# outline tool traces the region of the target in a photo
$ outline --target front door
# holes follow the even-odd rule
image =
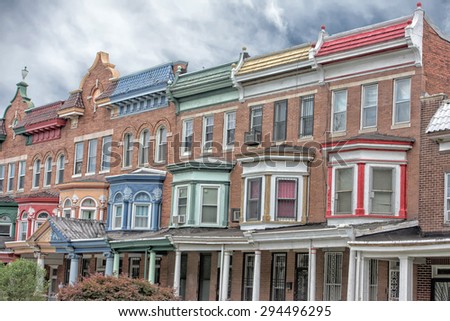
[[[295,277],[294,300],[301,301],[308,301],[308,274],[309,258],[309,254],[301,253],[297,254],[296,264]]]
[[[201,301],[208,301],[209,299],[210,280],[211,272],[211,254],[202,254],[204,253],[200,254],[200,260],[199,279],[198,300]]]
[[[433,279],[432,282],[432,300],[435,301],[450,301],[450,279]]]

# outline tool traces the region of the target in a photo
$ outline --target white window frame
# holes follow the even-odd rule
[[[41,213],[37,214],[36,219],[34,223],[34,231],[36,231],[41,225],[45,223],[46,219],[47,221],[50,216],[49,213],[45,212],[39,212]],[[45,219],[39,218],[40,214],[41,216],[42,214],[46,214],[48,216]]]
[[[202,140],[202,152],[206,153],[211,152],[213,148],[214,138],[214,115],[207,115],[203,117],[203,121]],[[208,134],[211,134],[211,139],[207,141],[207,130],[210,128],[212,131]]]
[[[332,202],[331,207],[332,205],[332,211],[333,215],[339,216],[342,215],[353,214],[355,213],[357,197],[358,190],[357,181],[357,167],[354,165],[351,165],[347,166],[339,166],[333,167],[332,180]],[[346,169],[350,169],[350,167],[353,171],[353,179],[352,190],[351,209],[351,213],[337,213],[336,208],[336,190],[337,176],[336,171]]]
[[[285,99],[284,100],[276,101],[274,104],[274,108],[273,129],[273,141],[285,141],[287,137],[288,117],[288,101],[289,100]],[[284,128],[284,132],[282,133],[283,137],[278,137],[278,128],[280,127],[283,126]],[[280,117],[282,113],[280,111],[284,108],[285,110],[285,117],[283,121]]]
[[[122,167],[124,168],[128,168],[132,167],[133,147],[133,136],[131,133],[127,133],[124,135],[123,142],[123,162]]]
[[[448,223],[449,221],[450,223],[450,208],[448,203],[450,202],[450,194],[449,187],[448,187],[450,183],[450,172],[446,172],[444,178],[445,183],[444,190],[444,222]]]
[[[379,84],[376,83],[372,84],[362,85],[361,96],[361,119],[360,121],[361,125],[360,129],[368,129],[372,128],[376,129],[377,128],[378,116],[378,85]],[[365,92],[370,88],[375,88],[376,94],[376,100],[375,105],[368,105],[365,99]],[[375,124],[373,125],[364,125],[365,117],[368,108],[374,108],[375,110]]]
[[[261,130],[259,131],[262,136],[263,120],[263,105],[257,105],[255,106],[251,106],[250,109],[250,132],[254,132],[255,130],[255,126],[254,121],[256,117],[255,113],[260,110],[261,114],[262,115],[258,116],[256,116],[261,118]]]
[[[88,141],[88,154],[86,171],[86,175],[90,174],[91,175],[95,174],[96,170],[97,156],[97,149],[98,143],[96,138]]]
[[[143,166],[149,164],[149,159],[150,139],[150,132],[148,129],[144,129],[141,133],[140,135],[139,156],[139,166]]]
[[[84,154],[84,142],[79,142],[75,143],[74,163],[73,175],[74,177],[78,177],[82,175],[83,160]],[[79,164],[78,169],[80,170],[77,170],[77,164]],[[80,146],[80,148],[77,147]]]
[[[0,223],[0,226],[9,226],[9,230],[8,234],[0,234],[0,236],[8,236],[8,237],[12,236],[12,223]]]
[[[1,195],[4,191],[5,172],[5,166],[6,165],[2,164],[0,166],[0,193]]]
[[[17,187],[17,191],[23,191],[24,189],[25,183],[26,165],[26,161],[24,160],[20,161],[19,162],[18,176]]]
[[[369,175],[370,175],[369,180],[369,187],[367,190],[369,193],[369,202],[368,213],[376,215],[386,215],[390,216],[395,215],[398,211],[396,204],[396,198],[399,193],[399,185],[397,188],[397,172],[396,168],[392,166],[388,166],[368,165]],[[379,169],[388,170],[392,171],[391,176],[392,174],[392,184],[391,207],[391,213],[373,213],[373,205],[372,201],[374,197],[373,194],[374,193],[373,188],[373,169]]]
[[[124,204],[122,203],[117,203],[113,205],[113,210],[112,225],[112,229],[116,230],[122,228],[123,220],[123,216]],[[121,207],[122,210],[120,218],[120,222],[119,226],[116,226],[117,210],[118,207]]]
[[[24,212],[24,214],[23,212],[19,221],[18,220],[19,227],[18,231],[17,240],[22,241],[26,240],[27,239],[28,229],[28,224],[30,223],[28,220],[28,213]],[[24,232],[24,224],[26,224],[26,229]]]
[[[228,150],[233,148],[235,143],[236,125],[236,111],[232,111],[224,114],[224,129],[223,138],[224,136],[223,144],[223,148],[224,150]],[[233,134],[234,138],[232,142],[228,144],[230,131],[233,131]],[[234,127],[229,127],[232,126]]]
[[[343,252],[325,252],[324,256],[324,277],[323,282],[324,286],[323,297],[323,301],[331,301],[329,300],[337,301],[341,300],[342,294],[343,278],[342,280],[343,274]],[[331,277],[335,282],[327,282],[329,279],[327,274],[328,270],[329,260],[331,255],[336,256],[336,261],[340,256],[340,262],[339,266],[336,266],[337,270],[335,276]],[[330,288],[333,286],[339,289],[337,293],[337,297],[331,297]]]
[[[332,91],[332,102],[331,123],[331,132],[334,133],[341,133],[346,131],[347,129],[347,125],[346,127],[347,121],[348,93],[348,89],[344,89],[340,90]],[[345,110],[343,111],[335,112],[336,104],[336,100],[335,96],[339,93],[342,93],[345,92]],[[345,113],[344,122],[344,128],[342,128],[335,130],[335,123],[334,119],[336,113]]]
[[[179,190],[185,188],[186,188],[186,212],[185,217],[186,215],[186,222],[189,215],[189,208],[190,190],[190,186],[188,185],[180,185],[176,186],[174,190],[175,190],[174,199],[174,203],[173,216],[177,216],[180,215],[179,212],[178,208],[179,202]]]
[[[167,162],[168,150],[167,145],[168,147],[167,136],[167,129],[165,126],[161,126],[157,129],[156,136],[156,142],[155,157],[155,161],[158,163],[165,163]],[[164,130],[165,132],[165,141],[163,140],[164,136],[162,134]]]
[[[300,212],[299,207],[299,189],[300,185],[299,178],[295,177],[278,176],[274,178],[274,188],[273,190],[275,191],[274,196],[274,206],[275,212],[274,210],[275,217],[273,218],[277,221],[298,221]],[[281,220],[278,216],[278,182],[281,180],[285,180],[294,181],[295,183],[295,195],[294,199],[295,203],[294,202],[295,217],[291,219],[285,218],[281,218]]]
[[[80,208],[79,219],[83,219],[96,220],[97,214],[97,207],[98,205],[95,199],[91,197],[85,197],[80,203]],[[83,211],[86,211],[93,211],[93,217],[89,219],[90,218],[84,218],[83,215]],[[95,206],[83,206],[83,203],[87,200],[91,200],[94,202]]]
[[[32,184],[32,188],[39,188],[41,173],[41,161],[40,159],[36,159],[33,164],[33,173]]]
[[[199,207],[199,216],[198,221],[200,225],[217,225],[220,223],[220,219],[221,205],[221,185],[203,184],[201,184],[199,189],[200,193],[199,198],[200,202]],[[203,190],[206,189],[215,189],[217,190],[217,194],[216,215],[216,222],[204,222],[202,221],[203,217],[203,205],[204,207],[203,198]],[[208,204],[205,205],[208,206],[212,206],[214,205]]]
[[[182,144],[182,154],[183,156],[187,156],[191,155],[193,146],[193,139],[194,129],[193,131],[194,123],[194,119],[187,119],[183,121]],[[187,137],[191,137],[190,146],[188,147],[185,146]],[[187,125],[190,124],[189,126]]]
[[[7,188],[7,192],[12,192],[14,188],[15,169],[15,163],[9,163],[8,166],[8,173]]]
[[[132,221],[132,229],[137,230],[143,230],[150,229],[152,212],[152,203],[150,202],[137,202],[133,204]],[[145,227],[136,227],[136,210],[137,206],[147,206],[148,210],[148,219],[147,226]]]
[[[102,139],[102,153],[100,173],[105,173],[110,171],[111,154],[112,142],[112,137],[113,136],[109,135],[108,136],[104,136]]]
[[[66,155],[62,154],[58,156],[56,164],[56,171],[55,180],[55,184],[60,184],[64,182],[64,178],[65,160],[65,156]]]
[[[53,160],[51,156],[50,156],[45,160],[44,167],[44,179],[43,186],[47,187],[51,185],[52,167],[52,160]]]
[[[256,222],[261,221],[262,217],[261,217],[263,205],[265,200],[265,192],[264,194],[265,186],[265,176],[253,176],[251,177],[247,177],[245,180],[245,198],[244,202],[245,212],[244,210],[243,220],[246,222]],[[248,220],[248,200],[249,202],[248,196],[250,192],[249,189],[249,182],[250,180],[254,180],[256,179],[260,179],[260,191],[259,210],[260,214],[259,217],[252,219]]]
[[[315,100],[315,96],[313,95],[306,95],[308,96],[304,96],[300,97],[300,113],[299,118],[300,116],[299,123],[299,136],[300,138],[304,138],[313,137],[314,131],[314,118]],[[311,118],[312,120],[312,124],[311,133],[305,133],[304,119],[308,119]],[[312,102],[312,114],[310,115],[305,115],[306,103],[310,102],[311,100]]]
[[[64,201],[63,205],[62,214],[61,212],[62,217],[67,217],[66,214],[67,210],[69,213],[69,218],[73,217],[72,216],[72,202],[69,197]],[[69,202],[69,208],[67,205],[68,203],[66,202]]]
[[[411,78],[400,78],[394,80],[393,101],[393,115],[392,119],[393,125],[405,124],[409,124],[411,120],[411,92],[412,94],[411,87]],[[402,81],[406,81],[404,80],[408,80],[409,86],[409,99],[405,100],[397,101],[398,82]],[[408,111],[409,115],[409,119],[406,121],[397,121],[397,113],[398,105],[409,101],[409,109]]]

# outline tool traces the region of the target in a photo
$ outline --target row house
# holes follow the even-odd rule
[[[330,36],[323,25],[316,41],[254,58],[243,49],[237,61],[194,72],[186,72],[187,63],[181,61],[164,64],[120,78],[104,52],[99,54],[78,88],[65,100],[36,108],[26,94],[27,83],[20,81],[15,97],[0,123],[2,196],[6,198],[0,206],[0,227],[5,231],[6,249],[0,252],[0,261],[10,261],[15,256],[34,258],[47,269],[53,294],[59,284],[73,283],[90,273],[125,274],[175,288],[176,293],[186,300],[447,300],[450,286],[448,247],[448,133],[449,60],[444,53],[450,49],[449,40],[429,21],[418,2],[415,14]]]

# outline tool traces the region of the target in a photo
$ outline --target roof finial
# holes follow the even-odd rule
[[[421,8],[422,7],[422,3],[421,2],[417,2],[416,6],[417,4],[417,8]]]
[[[29,72],[27,69],[26,65],[23,70],[22,68],[22,77],[24,81],[27,76]]]
[[[326,26],[324,25],[322,25],[321,28],[321,30],[325,31],[326,30]]]

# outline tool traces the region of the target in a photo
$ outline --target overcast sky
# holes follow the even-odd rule
[[[184,60],[189,62],[188,72],[237,60],[242,47],[246,46],[251,56],[263,54],[307,42],[314,42],[322,24],[326,25],[327,31],[331,34],[411,14],[416,7],[416,1],[408,0],[207,0],[0,0],[0,118],[13,97],[17,84],[21,79],[21,71],[26,65],[30,73],[25,81],[29,84],[28,95],[37,106],[68,98],[68,92],[77,89],[82,78],[94,60],[97,51],[107,51],[110,55],[110,60],[123,75],[171,61]],[[426,14],[445,34],[450,35],[450,0],[421,1]]]

